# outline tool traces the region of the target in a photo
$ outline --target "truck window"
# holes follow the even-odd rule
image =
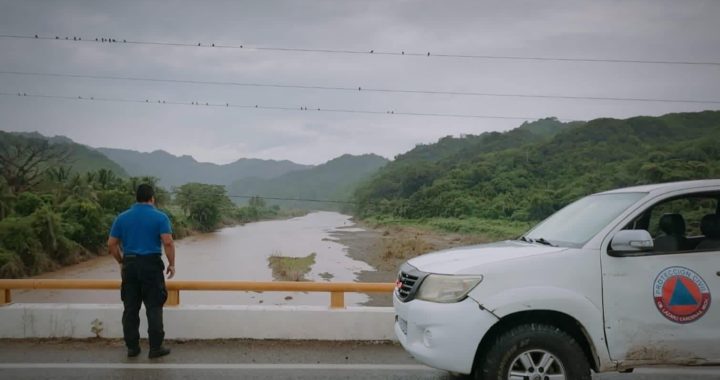
[[[695,197],[688,198],[674,199],[660,204],[653,208],[650,218],[649,224],[650,228],[649,231],[654,238],[664,233],[660,229],[660,218],[666,214],[678,214],[682,216],[686,224],[685,236],[690,237],[697,237],[702,235],[700,228],[700,222],[703,216],[715,213],[717,208],[717,199],[713,198]]]
[[[718,213],[718,201],[720,194],[693,194],[666,200],[654,205],[625,228],[646,229],[652,236],[654,243],[654,250],[647,254],[682,252],[693,251],[702,240],[706,238],[701,230],[701,220],[706,215]]]

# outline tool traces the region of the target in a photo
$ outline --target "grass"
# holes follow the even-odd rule
[[[390,263],[395,266],[397,262],[403,261],[409,258],[417,256],[437,249],[437,247],[426,239],[421,235],[412,235],[408,236],[404,234],[394,234],[393,238],[385,238],[382,243],[381,254],[382,259]]]
[[[311,253],[310,255],[303,257],[290,257],[282,256],[280,252],[274,252],[268,259],[268,265],[272,270],[273,278],[282,281],[307,281],[305,275],[310,272],[311,268],[315,263],[316,253]]]
[[[496,220],[476,218],[443,218],[409,219],[387,217],[363,219],[363,223],[372,228],[381,232],[379,242],[371,249],[375,252],[372,261],[372,265],[381,270],[394,270],[403,262],[411,258],[427,253],[460,246],[464,246],[517,238],[532,227],[533,223],[504,220]]]
[[[509,239],[515,238],[527,231],[536,223],[532,222],[525,222],[494,219],[470,218],[438,218],[416,219],[391,218],[370,218],[365,221],[377,227],[399,226],[404,227],[414,227],[424,229],[428,229],[440,232],[447,232],[471,235],[478,235],[489,241]]]

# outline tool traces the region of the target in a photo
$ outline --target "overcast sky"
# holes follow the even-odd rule
[[[244,49],[182,47],[7,38],[0,38],[0,71],[5,71],[310,86],[351,87],[538,95],[680,99],[714,101],[706,104],[362,92],[231,86],[0,74],[0,92],[121,99],[291,107],[290,111],[49,99],[0,95],[0,130],[41,132],[46,135],[64,135],[86,145],[151,151],[161,149],[177,155],[189,154],[201,161],[227,163],[242,158],[287,159],[304,164],[318,164],[345,153],[355,154],[374,153],[390,158],[420,143],[430,143],[446,135],[474,134],[517,127],[523,120],[365,114],[300,111],[300,107],[331,109],[433,113],[584,120],[600,117],[624,118],[639,115],[659,115],[672,112],[720,109],[720,65],[691,65],[451,58],[434,56],[440,54],[704,62],[720,62],[720,1],[575,1],[170,1],[166,2],[96,1],[0,1],[0,34],[48,37],[114,38],[118,40],[239,45]],[[431,52],[431,57],[256,50],[252,47],[271,47],[421,53]]]

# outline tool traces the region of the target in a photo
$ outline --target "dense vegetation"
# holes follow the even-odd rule
[[[271,179],[249,178],[235,181],[228,189],[231,194],[244,195],[260,195],[270,198],[303,199],[343,201],[350,199],[356,186],[388,162],[385,158],[371,154],[358,156],[344,155],[312,168],[293,172]],[[316,210],[346,210],[342,207],[348,204],[327,202],[311,202],[285,201],[268,199],[269,203],[291,208],[300,208]]]
[[[720,111],[671,114],[660,117],[636,117],[625,120],[599,119],[588,122],[564,123],[552,118],[536,121],[504,133],[492,132],[476,136],[446,137],[433,144],[421,145],[389,162],[378,156],[343,156],[319,166],[263,179],[241,179],[229,187],[234,194],[258,194],[266,197],[346,200],[351,193],[357,203],[356,215],[371,221],[388,224],[413,224],[498,238],[512,236],[577,198],[598,191],[637,184],[720,177]],[[63,138],[48,139],[36,134],[10,134],[0,131],[0,277],[19,277],[35,274],[103,252],[110,224],[115,216],[133,204],[135,187],[142,182],[156,185],[158,206],[170,215],[177,238],[193,231],[211,231],[221,226],[275,217],[281,213],[277,204],[267,205],[264,198],[254,197],[240,207],[232,202],[221,184],[187,183],[173,189],[174,197],[153,177],[128,177],[127,172],[98,152]],[[321,203],[291,204],[316,209]]]
[[[477,218],[493,220],[534,221],[542,219],[568,203],[586,194],[614,188],[639,184],[720,177],[720,111],[670,114],[660,117],[636,117],[624,120],[598,119],[588,122],[563,123],[551,118],[529,123],[505,133],[486,133],[478,136],[446,137],[434,144],[422,145],[400,156],[383,168],[355,192],[358,215],[375,219]]]
[[[129,208],[135,201],[134,193],[139,183],[149,183],[155,187],[157,206],[167,213],[171,219],[176,238],[183,237],[192,230],[211,231],[224,224],[250,221],[276,216],[279,209],[266,207],[262,199],[253,199],[248,206],[240,208],[232,203],[221,186],[192,183],[178,188],[174,200],[168,191],[157,185],[157,179],[152,177],[136,177],[124,178],[105,168],[94,171],[81,172],[74,168],[92,167],[75,152],[93,152],[79,149],[76,143],[52,143],[47,139],[32,136],[3,133],[0,140],[0,277],[20,277],[41,273],[103,252],[111,224],[117,214]],[[88,159],[95,160],[94,155],[90,154]]]

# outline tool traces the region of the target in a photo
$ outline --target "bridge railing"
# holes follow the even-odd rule
[[[393,291],[395,286],[393,283],[366,283],[344,282],[304,282],[280,281],[266,282],[244,281],[201,281],[175,280],[165,282],[168,293],[167,306],[176,306],[180,304],[180,291],[242,291],[265,292],[325,292],[330,294],[330,307],[337,309],[345,307],[345,293],[389,293]],[[42,289],[49,290],[120,290],[121,280],[76,280],[54,279],[0,279],[0,305],[4,305],[12,302],[12,290]]]

